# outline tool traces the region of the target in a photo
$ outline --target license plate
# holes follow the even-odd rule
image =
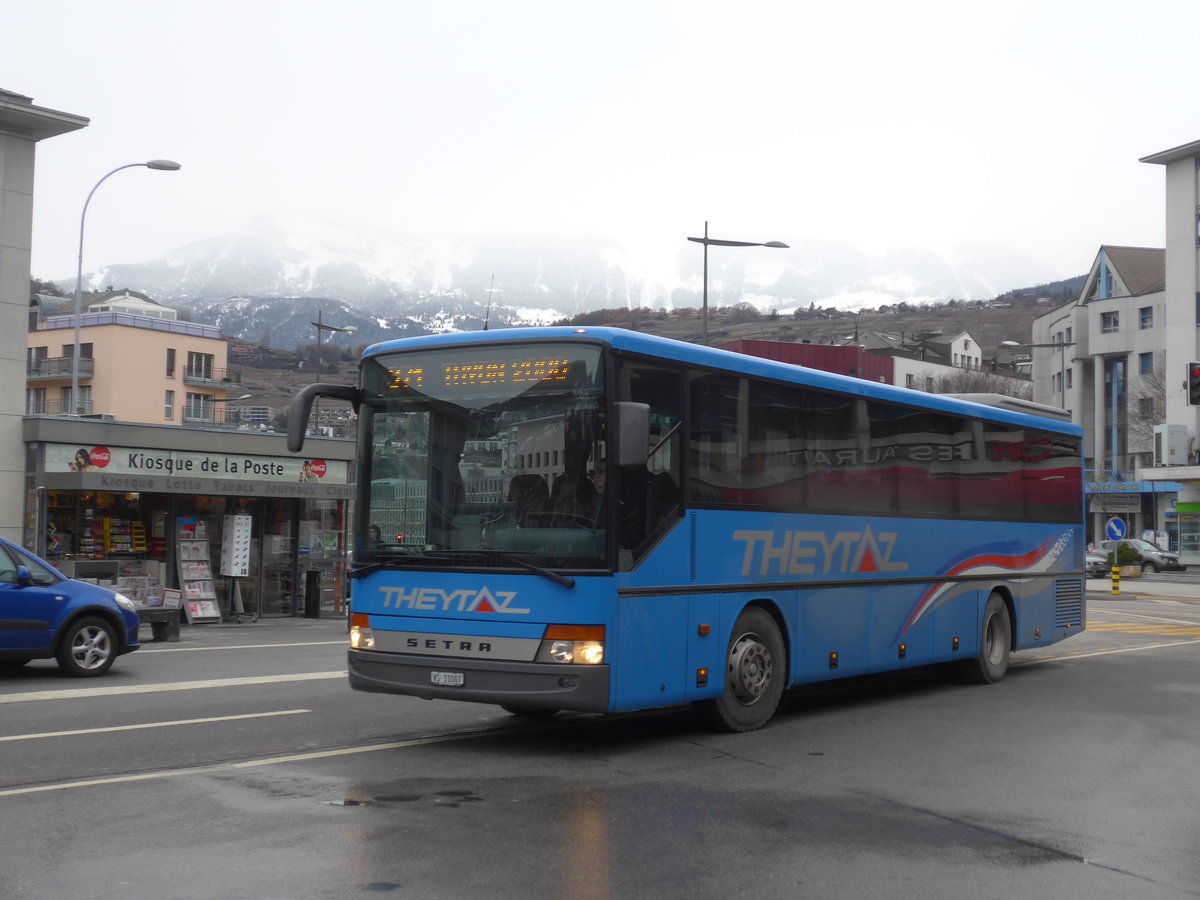
[[[455,672],[443,672],[433,671],[430,676],[432,685],[457,687],[464,685],[464,674]]]

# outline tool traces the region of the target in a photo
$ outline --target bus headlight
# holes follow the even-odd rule
[[[604,662],[604,626],[547,626],[537,657],[537,661],[563,664],[596,665]]]
[[[372,631],[369,625],[369,618],[366,614],[352,613],[351,617],[350,640],[351,649],[374,650],[374,639]]]

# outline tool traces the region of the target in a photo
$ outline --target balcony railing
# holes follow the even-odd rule
[[[241,382],[241,371],[237,369],[210,367],[184,367],[183,372],[183,380],[185,384],[199,386],[217,386],[229,388],[240,388]]]
[[[25,415],[42,415],[51,416],[76,415],[75,404],[58,400],[47,400],[39,401],[28,399],[26,405]],[[78,415],[101,418],[104,416],[96,416],[93,412],[92,400],[82,400],[79,405]]]
[[[67,378],[72,377],[72,357],[48,358],[27,360],[27,380],[45,380]],[[82,356],[79,360],[79,376],[91,378],[94,374],[94,359]]]
[[[229,427],[236,427],[241,423],[235,411],[227,410],[225,403],[200,406],[185,406],[182,415],[183,424],[188,426]]]

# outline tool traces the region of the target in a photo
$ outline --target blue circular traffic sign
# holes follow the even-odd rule
[[[1120,540],[1125,538],[1127,531],[1127,526],[1123,519],[1116,517],[1110,517],[1106,523],[1106,534],[1109,540]]]

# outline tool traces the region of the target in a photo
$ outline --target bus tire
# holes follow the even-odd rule
[[[1000,593],[992,592],[984,608],[978,654],[975,658],[963,661],[961,671],[965,680],[979,684],[988,684],[1000,681],[1007,671],[1012,640],[1012,622],[1007,605]]]
[[[546,719],[554,717],[560,710],[549,708],[528,707],[512,705],[500,705],[503,710],[514,716],[531,719]]]
[[[774,618],[766,611],[757,607],[747,607],[735,622],[726,653],[722,693],[715,698],[701,702],[698,707],[714,727],[733,732],[747,732],[762,728],[773,716],[781,700],[786,679],[787,659],[782,637]]]

